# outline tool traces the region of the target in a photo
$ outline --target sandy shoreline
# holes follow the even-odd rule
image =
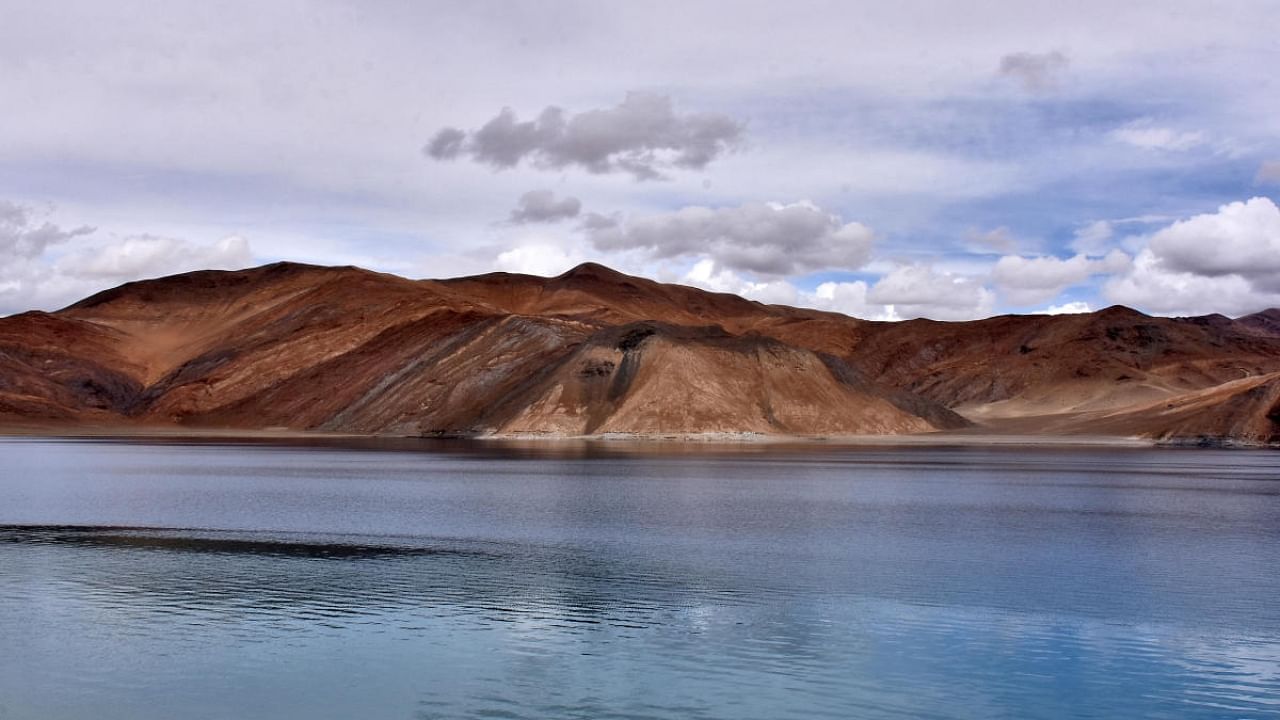
[[[257,440],[274,439],[346,439],[371,438],[377,436],[282,429],[196,428],[165,426],[114,426],[80,425],[57,426],[16,424],[0,424],[0,437],[61,438],[143,439],[147,438]]]
[[[1004,447],[1046,448],[1050,447],[1280,449],[1280,445],[1244,441],[1228,438],[1177,438],[1162,440],[1130,436],[1024,433],[972,430],[893,435],[847,435],[813,436],[723,432],[701,433],[613,433],[577,436],[535,433],[439,436],[370,435],[271,428],[197,428],[166,426],[133,426],[0,424],[0,439],[11,438],[123,441],[196,441],[238,443],[304,443],[308,441],[330,444],[422,443],[425,448],[433,442],[473,443],[478,446],[544,448],[583,446],[625,448],[688,447],[796,448],[917,447]]]
[[[1157,443],[1151,439],[1108,436],[1076,436],[1024,435],[943,431],[931,433],[888,435],[836,435],[828,436],[774,435],[754,433],[638,434],[615,433],[581,436],[557,436],[534,434],[518,434],[486,436],[475,438],[480,441],[539,441],[550,442],[579,441],[633,443],[682,443],[788,445],[792,444],[846,446],[897,445],[910,446],[965,445],[985,446],[1000,445],[1064,445],[1151,447]]]
[[[173,440],[181,439],[242,441],[298,440],[363,441],[458,440],[489,444],[572,444],[581,443],[654,445],[661,444],[766,446],[771,445],[861,446],[1071,446],[1152,447],[1162,443],[1147,438],[1094,435],[1063,435],[992,433],[968,431],[894,435],[854,435],[812,436],[722,432],[700,433],[613,433],[578,436],[532,433],[445,437],[370,435],[294,430],[279,428],[246,429],[240,428],[196,428],[165,426],[133,426],[0,424],[0,437],[145,440],[149,438]]]

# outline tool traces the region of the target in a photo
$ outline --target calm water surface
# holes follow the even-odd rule
[[[615,445],[530,448],[407,443],[344,447],[0,439],[0,718],[1101,718],[1280,718],[1280,453],[1208,450],[929,448],[632,448]]]

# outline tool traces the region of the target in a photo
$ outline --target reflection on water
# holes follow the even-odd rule
[[[1280,457],[1269,453],[1096,450],[706,448],[675,453],[594,448],[503,448],[402,444],[394,448],[0,441],[0,718],[332,717],[475,718],[1084,717],[1263,717],[1280,715],[1280,480]]]

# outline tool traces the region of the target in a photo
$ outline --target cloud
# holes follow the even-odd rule
[[[622,222],[622,215],[606,215],[594,212],[590,212],[585,214],[580,224],[580,229],[590,232],[609,230],[617,228]]]
[[[867,297],[869,286],[865,281],[843,282],[830,281],[820,284],[805,304],[818,309],[826,310],[864,319],[887,321],[902,319],[891,308],[869,301]]]
[[[438,160],[450,160],[456,158],[462,150],[462,145],[467,133],[456,128],[446,127],[437,132],[425,147],[424,151],[428,156]]]
[[[790,204],[752,203],[726,208],[691,206],[669,213],[628,219],[624,222],[595,215],[588,216],[588,238],[596,249],[602,251],[640,251],[655,259],[712,258],[719,267],[770,277],[791,275],[826,269],[856,269],[867,262],[875,235],[869,228],[857,222],[848,223],[808,202]]]
[[[1073,239],[1070,244],[1070,248],[1078,253],[1089,255],[1103,255],[1114,235],[1114,228],[1111,222],[1104,220],[1098,220],[1075,230]]]
[[[891,321],[919,318],[949,321],[975,319],[990,316],[995,308],[995,295],[975,278],[937,269],[924,263],[898,266],[872,284],[862,281],[821,283],[814,292],[801,295],[803,304],[820,309],[833,311],[865,319]]]
[[[1072,314],[1079,314],[1088,313],[1092,311],[1088,303],[1083,301],[1073,301],[1057,305],[1052,305],[1038,312],[1037,314],[1053,315]]]
[[[724,9],[696,2],[653,8],[585,4],[566,14],[531,4],[388,4],[364,7],[356,24],[347,3],[259,5],[212,17],[196,5],[154,4],[142,13],[125,0],[92,11],[35,3],[0,29],[6,73],[0,92],[0,120],[0,186],[104,215],[57,219],[65,229],[118,217],[117,236],[151,231],[204,243],[241,232],[265,255],[404,271],[408,263],[433,276],[449,257],[465,257],[486,271],[500,252],[521,246],[528,229],[577,225],[588,210],[621,210],[629,217],[694,205],[721,207],[762,200],[807,198],[890,237],[895,258],[954,257],[954,241],[968,228],[1012,227],[1025,244],[964,260],[985,273],[1000,255],[1029,252],[1096,255],[1116,246],[1136,255],[1148,234],[1176,218],[1146,227],[1122,226],[1119,217],[1188,206],[1237,187],[1226,199],[1245,199],[1261,159],[1279,160],[1274,141],[1280,94],[1264,92],[1277,51],[1267,0],[1248,0],[1235,12],[1183,3],[1174,14],[1159,12],[1156,31],[1133,33],[1153,16],[1149,4],[1092,3],[1086,10],[1062,4],[984,8],[953,4],[923,13],[915,2],[877,5],[874,31],[856,32],[867,9],[850,2],[821,13],[760,9],[735,13],[728,33]],[[496,173],[471,156],[473,133],[511,106],[513,124],[538,121],[546,105],[560,105],[563,122],[587,110],[616,111],[629,88],[670,95],[677,120],[699,111],[722,112],[740,125],[751,152],[719,153],[700,174],[668,164],[677,150],[659,150],[651,171],[671,175],[672,182],[636,184],[616,162],[611,174],[594,175],[562,152],[570,187],[537,170],[541,148],[522,154],[514,170]],[[546,187],[584,200],[580,215],[557,226],[501,226],[521,192]],[[1145,115],[1175,133],[1202,131],[1209,144],[1180,154],[1140,151],[1106,133]],[[1102,218],[1115,222],[1111,246],[1064,248],[1077,224]],[[1237,157],[1213,152],[1226,137],[1246,150]],[[597,258],[618,265],[631,259],[621,252]],[[692,255],[670,265],[685,270],[700,258]],[[448,29],[423,41],[424,26]],[[1070,296],[1102,306],[1092,293]]]
[[[1149,227],[1169,223],[1178,218],[1168,215],[1145,214],[1094,221],[1078,227],[1074,231],[1072,240],[1068,244],[1068,248],[1078,253],[1092,257],[1100,257],[1106,255],[1109,251],[1118,246],[1133,253],[1145,245],[1145,234]]]
[[[1018,248],[1018,242],[1007,227],[1002,226],[986,232],[971,231],[968,236],[969,241],[983,248],[1002,253],[1012,253]]]
[[[516,224],[539,223],[549,223],[576,217],[581,210],[581,201],[574,197],[564,197],[557,200],[554,193],[549,190],[533,190],[523,194],[518,201],[517,207],[510,212],[510,222]]]
[[[863,319],[887,321],[924,317],[942,320],[973,319],[990,315],[994,307],[994,295],[975,279],[920,265],[899,266],[873,284],[861,280],[849,282],[825,281],[811,291],[804,291],[785,279],[751,280],[718,265],[710,257],[699,261],[681,278],[681,282],[717,292],[728,292],[761,302],[807,307],[840,313]]]
[[[1094,275],[1122,273],[1128,269],[1131,261],[1129,255],[1114,249],[1103,258],[1090,258],[1082,254],[1066,259],[1049,256],[1028,258],[1019,256],[1005,256],[999,259],[992,270],[991,276],[1004,298],[1013,305],[1028,305],[1041,303],[1056,298],[1064,289],[1084,282]]]
[[[1108,134],[1113,140],[1148,150],[1173,152],[1184,151],[1206,144],[1206,138],[1202,132],[1179,131],[1171,128],[1155,125],[1151,118],[1140,118],[1115,129]]]
[[[0,199],[0,264],[9,265],[19,260],[27,260],[39,257],[51,246],[61,244],[73,238],[94,232],[94,228],[86,226],[66,230],[45,220],[36,219],[34,210],[26,206]]]
[[[55,271],[74,278],[115,283],[205,269],[241,269],[252,264],[253,258],[248,242],[240,236],[230,236],[209,245],[201,245],[180,239],[150,235],[139,235],[125,238],[115,243],[77,250],[55,262]]]
[[[494,264],[499,271],[552,277],[563,273],[582,262],[585,258],[575,251],[566,249],[549,243],[533,243],[522,245],[500,253],[497,257]]]
[[[1238,275],[1206,276],[1188,272],[1173,271],[1164,266],[1156,255],[1149,250],[1144,250],[1135,257],[1132,272],[1108,282],[1104,289],[1104,296],[1111,302],[1133,306],[1150,313],[1170,315],[1201,315],[1215,313],[1237,316],[1280,305],[1280,293],[1260,291],[1244,278]]]
[[[1135,258],[1130,273],[1108,282],[1103,292],[1111,301],[1134,305],[1154,312],[1177,314],[1203,314],[1207,313],[1244,314],[1280,304],[1280,210],[1270,198],[1256,197],[1246,201],[1222,205],[1216,212],[1203,214],[1175,222],[1151,235],[1146,246]]]
[[[457,128],[445,127],[424,147],[424,154],[441,161],[464,155],[496,169],[512,168],[527,160],[537,169],[560,170],[574,165],[595,174],[628,173],[638,180],[660,179],[667,168],[702,170],[720,155],[736,147],[745,131],[742,123],[720,113],[675,113],[670,97],[633,91],[616,107],[571,114],[556,106],[546,107],[535,120],[520,121],[512,108],[506,108],[478,129],[469,134]]]
[[[114,241],[96,241],[89,237],[95,230],[86,226],[67,229],[39,217],[31,208],[0,199],[0,314],[36,309],[51,310],[122,282],[199,269],[234,269],[252,265],[253,257],[246,240],[233,235],[208,246],[180,239],[145,235],[130,236]]]
[[[1220,207],[1216,213],[1198,215],[1186,220],[1176,222],[1152,235],[1148,247],[1165,268],[1171,270],[1213,276],[1236,274],[1280,288],[1280,232],[1280,208],[1267,197],[1256,197],[1244,202],[1234,202]]]
[[[998,71],[1000,75],[1020,82],[1025,90],[1036,92],[1047,90],[1057,86],[1059,77],[1069,64],[1068,58],[1059,50],[1045,53],[1020,52],[1006,55],[1001,58]]]
[[[681,282],[716,292],[733,293],[749,299],[771,304],[784,304],[789,305],[808,304],[795,286],[784,280],[752,281],[743,278],[730,270],[717,267],[716,262],[710,258],[700,260],[681,278]]]
[[[1280,184],[1280,160],[1264,161],[1260,166],[1255,176],[1255,184]]]
[[[877,281],[866,293],[866,298],[870,303],[889,306],[893,315],[905,319],[922,317],[940,320],[965,320],[989,316],[994,311],[995,295],[975,278],[936,269],[929,265],[912,264],[897,267]]]
[[[0,199],[0,315],[41,307],[54,307],[47,304],[48,297],[57,296],[59,283],[53,275],[45,256],[50,249],[94,232],[93,228],[85,226],[66,229],[47,220],[30,207]]]

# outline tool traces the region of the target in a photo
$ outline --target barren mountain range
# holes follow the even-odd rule
[[[273,428],[403,436],[687,434],[747,433],[812,436],[925,433],[1114,435],[1189,442],[1280,442],[1280,309],[1243,317],[1159,318],[1118,306],[1081,315],[996,317],[972,322],[872,322],[827,312],[772,305],[626,275],[589,263],[552,279],[501,273],[449,280],[414,280],[352,268],[280,263],[242,271],[203,271],[122,285],[53,313],[29,312],[0,319],[0,425],[12,428]]]

